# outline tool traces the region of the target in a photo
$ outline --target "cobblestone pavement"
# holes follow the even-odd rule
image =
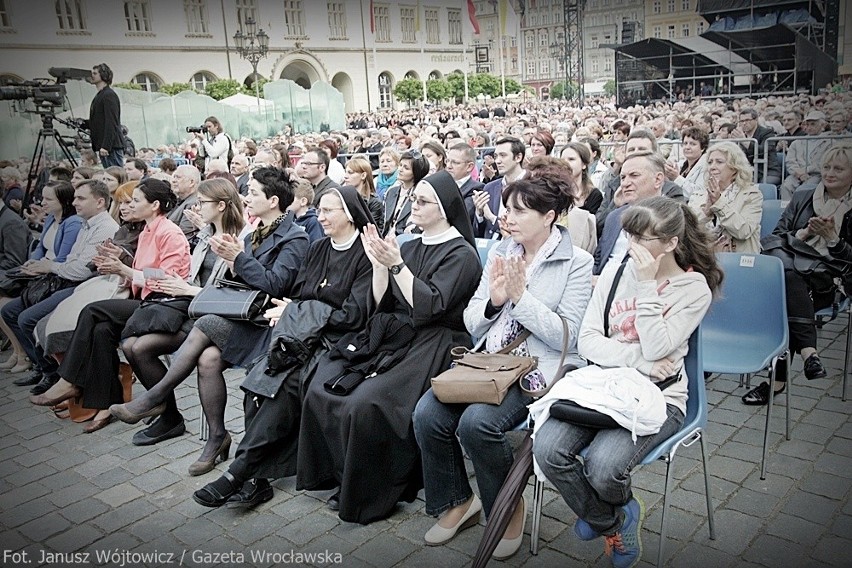
[[[179,405],[187,418],[188,434],[148,448],[131,446],[130,437],[139,427],[116,423],[94,434],[81,434],[82,425],[55,418],[49,410],[29,404],[27,388],[12,386],[13,375],[1,374],[0,381],[0,542],[3,566],[51,564],[76,565],[193,565],[270,566],[279,564],[365,566],[468,566],[483,530],[481,526],[465,531],[444,547],[425,547],[422,536],[434,521],[424,513],[423,495],[412,504],[401,504],[389,519],[364,526],[342,522],[324,505],[329,493],[296,492],[294,478],[275,481],[275,499],[249,512],[203,508],[191,500],[191,493],[220,474],[225,465],[202,477],[189,477],[185,470],[199,455],[199,403],[192,378],[177,391]],[[733,567],[852,566],[852,506],[849,499],[852,474],[852,401],[841,402],[840,391],[845,334],[840,322],[831,322],[820,333],[821,354],[831,378],[807,382],[801,373],[801,360],[793,362],[794,389],[791,440],[783,440],[785,397],[779,397],[771,428],[767,480],[758,479],[765,408],[741,405],[737,376],[712,377],[708,384],[710,411],[707,432],[717,539],[709,540],[698,444],[679,451],[676,461],[667,557],[670,566]],[[574,516],[550,485],[546,486],[541,533],[542,543],[538,556],[530,555],[528,536],[521,551],[503,564],[513,566],[609,566],[601,541],[579,542],[572,533]],[[656,562],[665,466],[661,462],[635,472],[634,487],[649,509],[643,532],[643,566]],[[231,395],[226,415],[228,427],[237,442],[243,434],[239,370],[226,374]],[[531,502],[532,484],[525,493]]]

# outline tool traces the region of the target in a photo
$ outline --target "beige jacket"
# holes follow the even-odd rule
[[[705,187],[693,193],[688,203],[690,207],[695,213],[701,223],[705,223],[708,229],[717,231],[729,236],[734,246],[734,251],[740,253],[760,253],[760,226],[763,198],[762,194],[756,185],[753,184],[744,189],[736,189],[729,187],[710,208],[711,216],[705,215],[702,207],[707,201],[707,192]]]

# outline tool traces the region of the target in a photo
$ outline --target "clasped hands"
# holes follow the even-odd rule
[[[833,216],[822,217],[814,216],[809,219],[807,226],[799,231],[796,236],[803,241],[813,234],[820,236],[827,241],[831,241],[837,239],[839,235],[837,229]]]
[[[526,273],[527,265],[522,256],[504,258],[499,256],[495,256],[489,277],[489,293],[491,304],[498,308],[510,300],[515,304],[518,304],[526,288]]]
[[[21,266],[21,272],[25,274],[35,276],[49,273],[54,262],[46,258],[43,258],[38,260],[29,260],[22,265]]]
[[[403,263],[398,243],[392,231],[387,236],[382,238],[373,224],[368,224],[364,229],[360,236],[363,247],[374,269],[383,267],[388,268]]]
[[[96,247],[97,253],[94,257],[93,261],[97,268],[100,274],[114,274],[127,276],[127,271],[131,270],[123,264],[120,259],[123,250],[108,239]]]

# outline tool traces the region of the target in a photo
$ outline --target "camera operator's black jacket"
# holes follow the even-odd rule
[[[121,131],[120,118],[120,102],[118,96],[111,87],[107,86],[96,94],[91,104],[88,125],[93,150],[97,152],[102,148],[111,151],[115,149],[125,150],[125,141]]]

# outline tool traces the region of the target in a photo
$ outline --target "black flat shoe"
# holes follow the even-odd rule
[[[34,395],[42,394],[50,388],[57,383],[60,377],[57,375],[52,376],[44,376],[39,383],[30,389],[30,393]]]
[[[198,490],[193,493],[193,500],[199,504],[206,507],[215,508],[222,506],[233,496],[239,491],[235,485],[235,480],[229,472],[225,472],[222,477]]]
[[[13,381],[13,384],[17,386],[33,386],[38,384],[44,377],[40,371],[36,371],[27,376],[22,377]]]
[[[807,379],[810,380],[818,379],[827,377],[827,372],[819,357],[816,353],[812,353],[804,362],[804,373]]]
[[[333,511],[339,511],[340,507],[340,489],[338,489],[332,496],[328,498],[327,503],[328,508]]]
[[[742,402],[746,405],[765,405],[769,403],[770,388],[768,382],[765,381],[742,396]],[[784,392],[786,388],[786,382],[783,381],[781,389],[775,392],[776,396]]]
[[[267,479],[250,479],[244,483],[240,492],[232,496],[227,500],[226,505],[229,508],[241,508],[245,509],[252,508],[264,502],[271,500],[273,496],[273,490]]]
[[[150,431],[158,425],[154,424],[146,428],[135,433],[132,438],[132,444],[138,446],[144,446],[153,445],[169,439],[182,436],[186,432],[185,422],[182,418],[180,422],[168,430],[159,434],[152,434]],[[159,418],[154,421],[159,420]]]

